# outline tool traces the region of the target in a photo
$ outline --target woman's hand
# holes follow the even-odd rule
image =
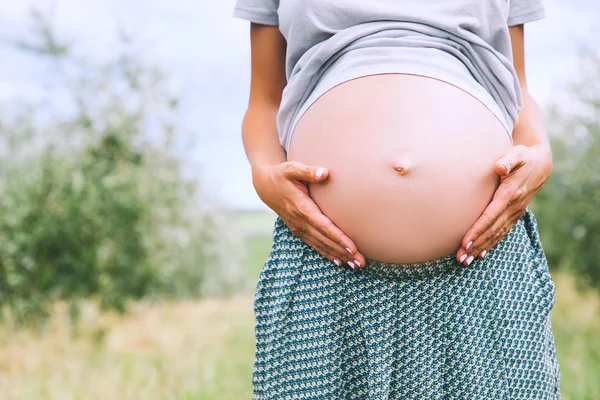
[[[501,182],[494,195],[492,200],[479,218],[465,235],[463,239],[461,248],[457,251],[457,259],[468,266],[477,257],[484,257],[494,245],[496,245],[517,222],[536,193],[540,190],[551,175],[552,167],[552,158],[549,146],[540,144],[531,146],[519,145],[514,146],[505,156],[498,160],[494,166],[495,172],[500,175]]]
[[[287,161],[276,165],[262,165],[253,167],[252,174],[254,187],[261,200],[277,214],[293,233],[318,252],[339,266],[346,263],[354,269],[365,267],[365,259],[357,250],[353,241],[334,225],[332,221],[324,215],[310,196],[305,182],[320,183],[328,178],[328,170],[322,167],[308,166],[296,161]]]

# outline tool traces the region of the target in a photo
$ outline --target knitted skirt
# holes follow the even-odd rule
[[[408,264],[392,264],[368,260],[364,268],[355,271],[347,267],[338,267],[295,236],[279,218],[275,220],[271,251],[259,275],[254,300],[256,350],[252,378],[254,399],[359,399],[364,400],[403,399],[558,399],[560,373],[553,336],[550,315],[555,299],[555,288],[541,243],[534,213],[528,207],[517,223],[484,259],[475,259],[469,267],[459,263],[453,254],[428,262]]]

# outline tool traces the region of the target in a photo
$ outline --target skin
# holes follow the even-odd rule
[[[484,257],[506,234],[517,222],[535,195],[550,177],[552,170],[552,154],[548,138],[543,125],[542,112],[528,90],[525,71],[524,36],[524,25],[518,25],[509,28],[511,38],[514,64],[522,90],[524,105],[519,114],[519,120],[513,131],[513,139],[515,146],[506,154],[496,162],[494,168],[500,177],[501,182],[494,195],[492,200],[480,217],[467,232],[457,253],[457,259],[467,265],[476,257]]]
[[[285,53],[286,43],[278,27],[251,23],[251,82],[249,103],[242,125],[242,138],[246,154],[251,166],[254,187],[261,200],[277,214],[293,233],[318,252],[339,266],[345,262],[353,268],[365,267],[365,258],[357,249],[355,243],[324,215],[309,195],[306,183],[320,183],[328,178],[328,169],[322,166],[306,165],[296,161],[286,161],[285,152],[279,143],[276,125],[276,117],[285,84]],[[501,182],[490,203],[481,216],[466,233],[456,255],[457,259],[467,265],[476,257],[484,257],[494,245],[500,241],[519,219],[534,196],[549,178],[552,168],[552,159],[550,147],[543,125],[541,111],[527,90],[525,74],[523,25],[510,27],[514,64],[522,89],[524,105],[519,115],[519,121],[513,132],[514,148],[497,161],[494,168],[499,175]]]
[[[315,165],[327,165],[330,173],[326,184],[308,185],[311,198],[327,216],[352,238],[367,260],[395,263],[413,263],[439,259],[457,251],[465,234],[489,203],[500,181],[493,169],[494,163],[513,146],[506,130],[497,116],[483,105],[478,97],[443,80],[408,74],[388,73],[360,77],[343,82],[321,95],[299,119],[289,144],[287,159]],[[465,143],[475,150],[466,158],[461,150]]]
[[[328,176],[328,169],[321,166],[310,166],[294,161],[286,161],[285,151],[279,143],[276,125],[276,115],[280,104],[282,92],[286,84],[285,69],[285,55],[286,43],[278,27],[252,23],[250,28],[251,50],[251,82],[249,103],[242,125],[242,138],[246,154],[251,166],[254,187],[261,200],[276,213],[295,235],[300,237],[322,255],[338,265],[350,262],[355,266],[355,262],[362,266],[366,265],[364,256],[358,252],[355,243],[328,218],[321,211],[311,198],[305,182],[317,183],[325,181]]]

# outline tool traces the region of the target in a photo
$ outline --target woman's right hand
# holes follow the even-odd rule
[[[343,263],[350,265],[353,269],[362,268],[366,264],[365,259],[357,250],[352,240],[347,236],[328,218],[324,215],[316,204],[311,198],[305,182],[320,183],[326,180],[328,176],[328,170],[323,167],[309,166],[296,161],[287,161],[274,165],[257,165],[252,167],[252,176],[254,188],[263,202],[276,213],[289,228],[292,233],[300,238],[319,253],[339,266]]]

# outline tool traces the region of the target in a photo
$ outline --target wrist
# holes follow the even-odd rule
[[[530,146],[535,149],[538,155],[538,159],[542,164],[548,176],[551,174],[553,165],[552,151],[549,143],[545,141]]]
[[[248,154],[248,158],[253,174],[255,171],[259,173],[282,163],[286,161],[285,153],[284,153],[282,148],[278,146],[277,151],[266,151],[261,149],[260,151],[254,151]]]
[[[250,164],[251,166],[251,171],[253,176],[257,175],[259,176],[264,174],[268,172],[270,168],[271,168],[279,163],[262,161],[258,161]]]
[[[552,150],[550,145],[548,141],[543,141],[532,145],[531,146],[540,152],[540,155],[551,160],[552,158]]]
[[[252,180],[254,188],[258,191],[262,184],[267,181],[271,170],[274,165],[270,163],[266,162],[251,163],[251,168]]]

